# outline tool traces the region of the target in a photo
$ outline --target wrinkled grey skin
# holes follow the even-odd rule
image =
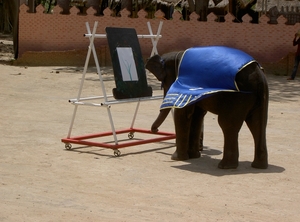
[[[264,169],[268,167],[268,156],[266,142],[266,130],[268,114],[268,107],[269,93],[267,81],[261,68],[256,63],[252,63],[240,71],[236,76],[236,82],[240,90],[249,92],[250,93],[232,92],[222,92],[216,93],[207,98],[201,100],[194,104],[178,109],[174,109],[174,117],[176,137],[176,150],[170,159],[175,160],[186,160],[190,158],[200,158],[199,148],[200,144],[201,127],[203,124],[203,119],[207,111],[211,112],[218,115],[218,122],[223,132],[224,138],[224,148],[223,157],[218,166],[219,168],[226,169],[237,168],[239,155],[238,144],[238,134],[244,121],[245,121],[254,138],[255,152],[252,167]],[[183,52],[171,52],[161,56],[157,55],[150,58],[146,64],[146,69],[153,73],[162,84],[165,95],[172,84],[176,79],[178,65]],[[170,111],[170,109],[162,109],[157,118],[153,123],[151,129],[152,132],[157,132],[159,127],[165,119]]]

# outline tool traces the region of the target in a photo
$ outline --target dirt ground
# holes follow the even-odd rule
[[[269,118],[267,132],[267,139],[269,154],[269,168],[265,170],[254,169],[250,167],[254,151],[252,138],[245,124],[239,135],[240,155],[240,166],[233,170],[221,170],[216,167],[222,156],[223,137],[215,115],[207,114],[205,121],[205,148],[200,159],[185,161],[171,161],[170,157],[174,150],[174,140],[131,147],[121,149],[121,156],[115,157],[112,150],[99,147],[89,147],[73,144],[73,150],[67,150],[61,140],[67,136],[74,108],[67,100],[77,97],[82,74],[83,67],[35,67],[13,66],[3,62],[0,66],[0,101],[2,107],[0,113],[0,198],[0,221],[155,221],[299,221],[300,199],[300,180],[298,167],[300,158],[299,144],[300,96],[300,83],[298,79],[288,82],[284,76],[267,75],[270,89]],[[102,107],[79,106],[72,131],[72,135],[82,135],[111,130],[106,108]],[[158,112],[161,100],[141,103],[135,124],[135,127],[149,129]],[[111,107],[114,122],[117,129],[127,128],[131,125],[136,103],[117,104]],[[95,68],[90,68],[85,78],[82,96],[102,95],[101,86]],[[102,72],[107,93],[111,93],[114,83],[111,67],[103,67]],[[153,88],[156,95],[161,93],[159,83],[149,74],[147,83]],[[174,126],[170,115],[159,130],[173,132]],[[135,135],[136,140],[146,135]],[[125,139],[128,135],[122,135],[119,139]]]

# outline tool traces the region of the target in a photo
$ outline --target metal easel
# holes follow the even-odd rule
[[[90,41],[83,72],[77,97],[68,101],[74,105],[74,109],[67,137],[60,140],[65,144],[65,149],[72,149],[72,144],[77,144],[107,148],[114,150],[114,156],[121,156],[120,148],[122,148],[144,144],[157,142],[174,139],[176,137],[175,133],[161,132],[153,133],[148,129],[142,129],[134,127],[135,120],[139,109],[140,102],[162,99],[163,95],[157,96],[123,99],[119,100],[114,99],[112,95],[107,95],[101,72],[99,63],[94,45],[95,38],[106,38],[106,34],[96,34],[98,22],[95,21],[92,33],[88,22],[86,22],[87,34],[83,35],[89,38]],[[77,110],[80,105],[84,105],[98,107],[102,107],[106,108],[111,127],[111,131],[79,136],[71,136],[74,123],[76,116]],[[103,96],[95,96],[82,98],[81,95],[91,53],[92,52],[99,77]],[[133,103],[133,102],[137,103],[130,128],[120,130],[116,130],[114,124],[111,112],[111,106],[113,105],[125,103]],[[158,54],[157,49],[157,42],[162,37],[160,34],[163,22],[161,21],[156,35],[153,34],[151,27],[150,22],[147,22],[148,29],[150,34],[148,35],[137,35],[138,38],[150,38],[153,46],[151,55]],[[135,131],[136,132],[155,135],[155,138],[145,139],[133,140]],[[102,137],[106,137],[107,136],[113,136],[114,142],[99,142],[91,141],[91,139]],[[127,133],[128,133],[128,140],[119,141],[117,135]],[[103,101],[99,103],[91,102],[93,100],[100,100]]]

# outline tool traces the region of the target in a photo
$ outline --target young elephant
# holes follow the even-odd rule
[[[190,158],[200,158],[199,147],[202,122],[207,111],[211,112],[218,115],[218,122],[224,134],[224,147],[223,158],[217,167],[224,169],[237,168],[239,155],[238,144],[238,134],[244,121],[245,121],[253,136],[255,145],[255,153],[252,167],[264,169],[268,167],[268,158],[266,142],[266,129],[268,113],[268,102],[269,94],[267,81],[261,68],[257,62],[249,55],[239,50],[220,46],[212,46],[208,47],[198,47],[189,49],[183,52],[173,52],[162,55],[163,56],[156,55],[150,58],[146,64],[146,68],[155,75],[158,80],[162,82],[164,93],[164,98],[159,115],[152,125],[151,131],[156,132],[167,116],[171,108],[175,108],[174,115],[176,138],[176,150],[170,159],[175,160],[186,160]]]

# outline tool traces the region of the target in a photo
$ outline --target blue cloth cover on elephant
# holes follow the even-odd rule
[[[178,70],[178,76],[175,82],[172,84],[165,97],[160,108],[162,109],[167,108],[181,108],[192,104],[217,92],[224,91],[239,91],[239,90],[235,82],[235,76],[242,68],[255,61],[251,56],[240,50],[232,48],[220,46],[209,46],[207,47],[196,47],[187,49],[184,53],[181,59]]]

